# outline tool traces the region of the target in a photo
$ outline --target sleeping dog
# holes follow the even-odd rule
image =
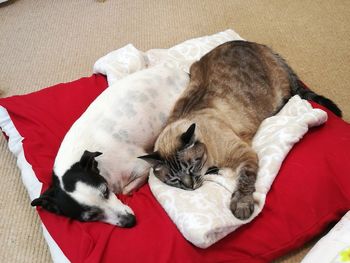
[[[31,202],[32,206],[40,206],[48,211],[82,221],[101,221],[122,227],[133,227],[136,222],[134,214],[131,208],[121,202],[115,194],[128,194],[145,183],[150,169],[149,165],[136,157],[146,154],[146,151],[152,149],[155,139],[164,126],[171,109],[189,81],[188,74],[180,70],[163,66],[156,66],[130,75],[118,81],[103,92],[96,98],[82,115],[72,126],[63,139],[54,163],[52,183],[51,187]]]

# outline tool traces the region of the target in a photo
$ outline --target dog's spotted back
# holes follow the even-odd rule
[[[147,150],[151,149],[158,135],[164,126],[171,110],[177,99],[189,82],[188,74],[180,70],[163,66],[156,66],[130,75],[117,82],[101,93],[69,130],[63,140],[55,160],[53,172],[53,185],[37,199],[33,201],[31,205],[38,205],[52,212],[74,218],[83,221],[102,221],[124,227],[129,227],[135,225],[135,218],[131,209],[127,206],[121,203],[113,193],[119,193],[128,194],[146,182],[149,171],[149,165],[136,157],[146,154]]]

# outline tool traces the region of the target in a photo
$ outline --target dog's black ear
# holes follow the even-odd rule
[[[191,145],[195,142],[195,132],[196,124],[194,123],[187,129],[188,130],[181,135],[181,140],[185,148]]]
[[[92,152],[85,150],[79,162],[82,168],[83,168],[87,170],[96,170],[97,168],[97,163],[95,159],[95,157],[99,156],[103,153],[99,152]]]
[[[143,160],[148,162],[152,167],[156,167],[154,166],[161,164],[163,161],[160,155],[159,156],[159,152],[156,151],[152,153],[147,155],[137,157]]]
[[[62,214],[55,197],[55,191],[54,186],[52,186],[37,198],[35,199],[31,202],[31,206],[40,206],[46,210],[56,214]]]

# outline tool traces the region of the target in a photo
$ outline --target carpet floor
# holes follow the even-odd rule
[[[245,39],[269,45],[286,59],[302,80],[318,93],[327,96],[336,102],[343,111],[345,120],[350,121],[350,73],[350,25],[349,21],[350,1],[344,0],[333,1],[321,0],[308,1],[298,0],[293,1],[269,0],[222,0],[218,1],[202,0],[164,0],[160,1],[150,0],[73,0],[52,1],[48,0],[10,0],[0,4],[0,88],[6,96],[31,92],[61,82],[66,82],[92,74],[92,65],[101,56],[128,43],[132,43],[138,48],[144,50],[152,48],[167,48],[190,38],[211,34],[231,28],[238,32]],[[40,224],[34,209],[30,207],[28,196],[22,184],[16,162],[7,148],[7,141],[1,135],[0,142],[0,256],[2,262],[34,262],[39,263],[52,261],[48,248],[43,238]],[[315,241],[312,242],[275,262],[299,262]]]

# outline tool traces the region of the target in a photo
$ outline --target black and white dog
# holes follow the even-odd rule
[[[136,222],[133,211],[119,200],[114,193],[128,194],[145,183],[150,169],[148,164],[136,157],[146,154],[146,150],[152,148],[158,134],[164,126],[171,109],[189,81],[188,74],[178,69],[161,66],[156,66],[130,75],[118,81],[98,96],[78,120],[72,126],[63,140],[54,163],[52,186],[38,198],[32,201],[32,206],[40,206],[51,212],[82,221],[101,221],[123,227],[133,227]]]

